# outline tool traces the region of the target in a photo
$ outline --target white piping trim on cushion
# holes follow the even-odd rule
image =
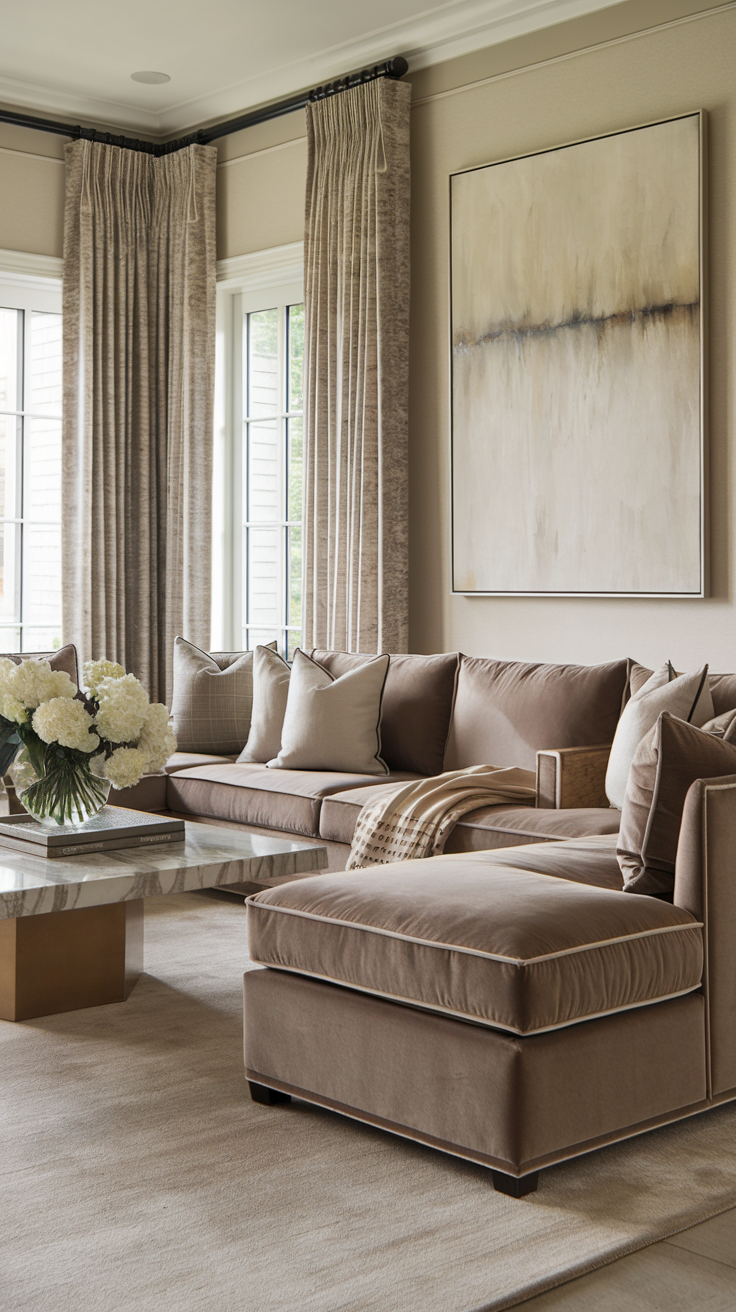
[[[311,978],[387,1000],[437,1014],[450,1016],[488,1028],[499,1029],[519,1037],[523,1037],[550,1032],[593,1019],[597,1019],[688,995],[700,987],[700,982],[680,991],[638,1001],[601,1011],[584,1014],[559,1023],[528,1030],[522,1030],[495,1020],[420,1000],[408,998],[401,995],[388,993],[362,985],[314,972],[273,962],[260,961],[251,954],[249,959],[256,965]]]
[[[519,966],[528,966],[600,948],[667,933],[703,928],[702,922],[692,922],[680,925],[664,926],[569,948],[527,959],[510,957],[492,953],[466,946],[419,938],[383,928],[314,913],[294,908],[256,902],[257,893],[246,899],[246,904],[271,912],[278,912],[350,929],[372,933],[401,940],[408,943],[481,957],[488,960]]]

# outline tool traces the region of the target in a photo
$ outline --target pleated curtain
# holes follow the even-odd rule
[[[178,632],[205,648],[209,646],[215,299],[215,148],[195,145],[161,158],[108,145],[80,141],[67,146],[63,297],[63,388],[62,543],[64,640],[76,642],[84,659],[110,657],[138,676],[153,699],[170,700],[174,638]]]
[[[409,150],[410,85],[382,78],[307,106],[308,156],[305,247],[305,432],[303,562],[303,645],[369,652],[405,652],[408,639],[408,500]]]

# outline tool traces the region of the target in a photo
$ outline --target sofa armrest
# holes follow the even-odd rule
[[[736,775],[696,781],[692,784],[685,799],[676,858],[674,904],[688,911],[704,924],[705,952],[704,990],[706,999],[709,1088],[710,1096],[717,1097],[736,1089],[736,954],[733,947],[736,942]]]
[[[594,808],[609,807],[605,789],[605,778],[611,744],[537,751],[537,790],[536,807],[549,809]]]

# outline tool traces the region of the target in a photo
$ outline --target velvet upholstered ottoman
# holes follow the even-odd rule
[[[254,969],[245,974],[245,1066],[254,1099],[268,1102],[293,1094],[493,1168],[495,1187],[519,1196],[536,1187],[539,1168],[641,1128],[706,1097],[702,925],[690,911],[655,898],[622,894],[613,838],[442,857],[313,878],[255,895],[248,902],[248,935]]]

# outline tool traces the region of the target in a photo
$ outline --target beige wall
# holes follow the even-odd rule
[[[736,468],[733,458],[735,389],[732,376],[736,314],[736,77],[736,5],[712,6],[708,0],[628,0],[603,11],[414,74],[413,153],[411,488],[411,644],[414,651],[454,650],[526,659],[597,661],[628,653],[652,664],[670,658],[682,668],[709,659],[715,668],[736,669],[733,512],[736,505]],[[710,329],[712,596],[700,601],[452,598],[449,591],[448,176],[459,169],[703,107],[710,116]],[[219,144],[218,197],[218,255],[220,259],[302,239],[306,152],[303,116],[300,112],[225,139]],[[21,130],[0,128],[0,247],[61,255],[63,186],[62,139]]]
[[[61,256],[63,232],[64,171],[63,160],[65,138],[0,124],[0,249],[29,252],[35,255]]]
[[[622,40],[611,18],[639,27],[647,16],[656,20],[697,6],[638,2],[587,19],[583,29],[590,42],[598,30],[610,43],[563,58],[564,49],[579,49],[583,24],[571,23],[546,35],[557,58],[513,73],[514,61],[525,62],[523,40],[416,76],[412,121],[413,157],[411,476],[411,645],[416,651],[451,650],[513,658],[591,662],[627,655],[658,665],[669,658],[682,669],[709,659],[715,669],[736,669],[733,514],[736,497],[733,360],[736,319],[736,76],[736,7]],[[710,112],[710,331],[712,596],[704,600],[469,598],[450,595],[448,319],[448,177],[452,171],[703,107]],[[544,42],[539,34],[525,40],[530,62],[543,58]],[[454,92],[452,82],[491,79]]]
[[[299,241],[303,239],[306,166],[305,112],[301,111],[223,139],[218,145],[218,257],[223,258]]]

